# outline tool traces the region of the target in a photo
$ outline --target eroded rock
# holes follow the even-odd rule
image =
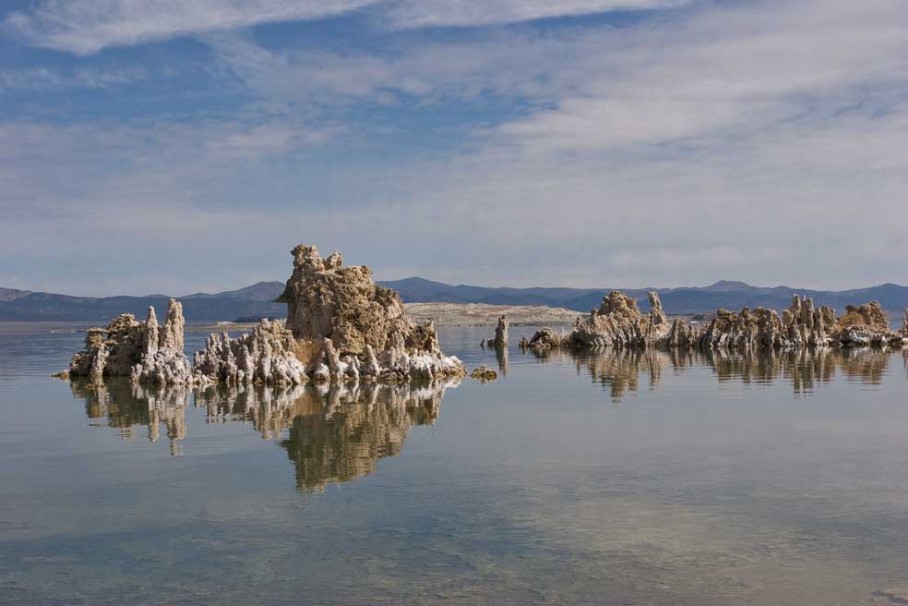
[[[521,348],[529,349],[537,353],[543,353],[557,349],[562,346],[563,338],[548,326],[534,333],[528,342],[521,341]]]
[[[889,328],[888,321],[879,303],[872,302],[857,306],[848,306],[844,315],[837,319],[834,310],[828,307],[815,307],[811,299],[795,295],[790,307],[779,316],[775,311],[762,308],[751,310],[745,307],[740,313],[734,313],[720,310],[705,331],[695,338],[698,347],[702,349],[718,349],[753,350],[768,349],[795,350],[805,347],[837,346],[841,347],[888,346],[902,347],[902,338]]]
[[[180,302],[171,298],[164,324],[159,327],[154,309],[150,307],[147,320],[139,323],[132,314],[121,314],[105,328],[92,328],[87,331],[84,350],[74,355],[70,364],[69,374],[74,377],[89,377],[94,381],[116,376],[131,377],[141,382],[154,383],[183,383],[192,380],[191,368],[183,352],[183,336],[185,323]]]
[[[368,344],[380,352],[390,346],[393,335],[400,334],[405,340],[417,337],[414,333],[415,325],[405,317],[403,305],[398,294],[393,290],[376,285],[372,279],[371,270],[366,266],[344,267],[340,253],[335,253],[326,259],[321,258],[315,246],[298,245],[292,252],[294,259],[293,272],[279,300],[288,304],[287,327],[296,339],[303,340],[331,339],[335,347],[343,353],[362,354]],[[415,348],[425,345],[414,340],[409,344]]]
[[[470,374],[471,378],[478,380],[482,383],[486,383],[498,379],[498,374],[493,370],[484,365],[482,365],[473,370]]]
[[[633,299],[613,290],[604,298],[601,307],[576,320],[573,330],[561,340],[550,328],[541,330],[527,343],[521,342],[521,348],[528,348],[538,353],[559,348],[586,350],[657,347],[675,349],[682,349],[755,351],[760,350],[796,350],[807,347],[903,347],[908,345],[908,310],[906,310],[905,326],[899,333],[890,329],[885,313],[877,302],[848,307],[842,317],[836,318],[835,311],[828,307],[816,307],[811,299],[795,295],[789,308],[779,313],[772,309],[744,307],[739,313],[719,308],[713,319],[705,326],[692,326],[680,318],[669,321],[655,292],[649,293],[651,312],[643,315]]]
[[[635,300],[618,291],[613,291],[604,297],[600,309],[591,311],[589,316],[578,318],[571,333],[565,339],[565,346],[574,349],[598,349],[636,347],[645,347],[649,345],[664,344],[672,328],[663,310],[658,294],[654,292],[648,293],[652,311],[648,315],[641,312]]]
[[[427,381],[465,375],[463,364],[455,357],[445,356],[440,348],[434,324],[431,320],[418,325],[406,316],[399,296],[395,291],[374,284],[369,267],[344,267],[341,255],[337,252],[323,260],[315,246],[300,245],[293,249],[294,267],[280,300],[288,304],[287,323],[264,321],[255,327],[253,334],[231,339],[225,335],[211,337],[205,350],[196,354],[196,376],[205,381],[258,382],[269,384],[299,384],[309,380],[317,382],[356,382],[360,380],[394,382],[416,380]]]
[[[495,335],[492,344],[497,349],[508,348],[508,333],[509,325],[506,315],[501,315],[498,320],[495,331]]]
[[[210,335],[204,350],[197,352],[194,357],[194,375],[202,383],[223,381],[229,384],[260,383],[271,385],[299,385],[308,381],[305,364],[300,360],[296,350],[296,341],[283,323],[265,319],[255,326],[251,334],[247,334],[231,339],[227,333]]]
[[[337,252],[323,260],[315,246],[299,245],[293,249],[294,265],[292,274],[280,299],[288,305],[287,327],[299,347],[310,352],[306,363],[311,379],[353,381],[362,378],[391,381],[426,380],[465,375],[465,370],[458,358],[445,356],[441,350],[433,321],[417,324],[407,317],[399,295],[394,290],[375,285],[368,267],[344,267],[341,255]]]

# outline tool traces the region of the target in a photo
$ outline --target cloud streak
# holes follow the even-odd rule
[[[566,17],[618,11],[650,10],[674,8],[688,4],[691,0],[459,0],[455,2],[448,0],[412,0],[394,3],[389,12],[390,20],[396,27],[405,28],[432,26],[481,26],[514,23],[551,18]]]
[[[84,55],[96,53],[108,47],[128,46],[180,36],[239,29],[269,23],[323,19],[373,6],[377,22],[399,29],[433,26],[482,26],[615,11],[664,9],[685,5],[693,0],[460,0],[453,2],[446,0],[191,0],[38,0],[33,8],[12,12],[0,25],[0,30],[32,45]]]
[[[86,0],[43,0],[30,10],[13,12],[2,22],[2,30],[30,44],[85,55],[91,54],[112,46],[125,46],[214,30],[226,30],[276,22],[317,19],[334,16],[372,4],[374,0]]]

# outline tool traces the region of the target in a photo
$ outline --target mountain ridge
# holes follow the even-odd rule
[[[787,307],[795,293],[813,298],[817,305],[829,305],[841,313],[847,304],[859,304],[875,299],[892,314],[899,316],[908,303],[908,287],[892,283],[842,291],[824,291],[783,286],[763,287],[732,280],[721,280],[707,286],[666,288],[620,289],[639,301],[642,310],[648,310],[647,291],[654,290],[659,293],[666,311],[671,314],[710,313],[721,307],[736,310],[745,305],[752,307],[763,306],[779,310]],[[378,282],[398,291],[405,303],[479,303],[495,305],[541,305],[571,309],[583,314],[598,307],[602,299],[612,288],[530,287],[490,287],[467,285],[452,285],[415,276],[398,280]],[[0,321],[107,321],[120,313],[132,313],[142,318],[151,304],[159,310],[166,309],[168,295],[94,297],[79,297],[62,294],[0,288]],[[285,317],[286,306],[273,301],[284,290],[284,281],[263,281],[239,289],[214,293],[194,293],[180,297],[187,320],[198,322],[229,321],[242,317]]]

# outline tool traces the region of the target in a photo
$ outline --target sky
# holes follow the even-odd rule
[[[288,277],[295,243],[316,243],[325,255],[339,249],[348,264],[369,264],[378,280],[418,276],[446,282],[496,286],[661,287],[708,284],[720,279],[830,289],[908,282],[908,7],[905,0],[181,0],[3,0],[0,17],[0,286],[84,295],[214,292]]]

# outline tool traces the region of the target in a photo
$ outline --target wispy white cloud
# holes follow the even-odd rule
[[[590,65],[584,62],[570,65],[579,50],[602,50],[602,43],[594,44],[592,34],[572,39],[511,33],[490,35],[480,39],[462,42],[450,41],[435,43],[431,41],[379,53],[329,51],[318,49],[266,49],[244,36],[232,34],[205,35],[202,39],[211,46],[222,61],[260,97],[321,107],[360,102],[389,103],[404,97],[417,99],[422,104],[438,103],[456,99],[467,100],[490,94],[508,98],[528,99],[538,103],[555,101],[572,90],[582,80]]]
[[[11,13],[2,24],[2,30],[16,36],[30,44],[67,51],[82,55],[94,53],[110,46],[123,46],[200,32],[232,29],[273,22],[318,19],[336,15],[371,4],[376,0],[81,0],[40,0],[33,9]]]
[[[75,88],[94,89],[105,89],[147,81],[150,75],[148,69],[142,66],[129,66],[120,68],[78,68],[68,72],[42,67],[7,69],[0,69],[0,91],[49,91]]]
[[[490,25],[618,11],[645,10],[672,8],[688,4],[692,0],[456,0],[403,0],[395,3],[389,12],[391,22],[397,27],[406,28],[426,26],[473,26]]]
[[[97,267],[111,251],[139,266],[148,261],[127,242],[157,242],[155,261],[178,267],[159,288],[148,275],[126,276],[130,290],[192,290],[203,272],[209,289],[239,286],[238,280],[280,277],[286,266],[286,246],[309,239],[328,249],[341,248],[351,262],[368,262],[382,279],[417,274],[459,282],[601,286],[671,286],[732,278],[761,283],[843,287],[888,281],[905,282],[908,158],[903,151],[908,135],[908,18],[901,0],[806,0],[797,4],[774,1],[704,5],[675,19],[649,21],[622,28],[582,26],[533,33],[531,28],[474,32],[464,38],[403,36],[374,52],[264,46],[235,33],[203,37],[271,114],[227,115],[194,124],[159,121],[140,127],[116,122],[65,127],[36,124],[0,127],[0,199],[6,219],[0,227],[1,256],[79,259],[85,242],[97,242],[83,266]],[[388,143],[370,122],[373,103],[427,103],[438,116],[416,140]],[[470,142],[427,157],[407,147],[452,124],[447,119],[452,100]],[[465,111],[463,102],[487,94],[511,101],[520,109],[489,121],[483,111]],[[315,147],[336,159],[332,165],[299,157],[299,151]],[[80,290],[105,288],[73,272]],[[235,204],[238,189],[251,210]],[[369,153],[359,143],[372,136]]]
[[[897,2],[876,1],[858,4],[825,0],[799,3],[797,10],[775,2],[751,7],[702,11],[676,29],[673,25],[611,33],[600,47],[599,59],[584,59],[588,76],[578,89],[560,98],[558,106],[502,127],[501,133],[541,150],[571,152],[616,149],[635,144],[657,144],[712,135],[722,129],[759,130],[812,113],[835,111],[866,98],[869,88],[892,85],[904,89],[908,63],[907,20]],[[739,138],[745,133],[728,133]]]
[[[95,53],[107,47],[126,46],[178,36],[237,29],[267,23],[321,19],[374,5],[379,24],[401,29],[430,26],[481,26],[614,11],[663,9],[688,4],[694,0],[460,0],[453,2],[445,0],[142,0],[37,0],[33,8],[12,12],[0,25],[0,30],[15,36],[29,44],[85,55]]]

